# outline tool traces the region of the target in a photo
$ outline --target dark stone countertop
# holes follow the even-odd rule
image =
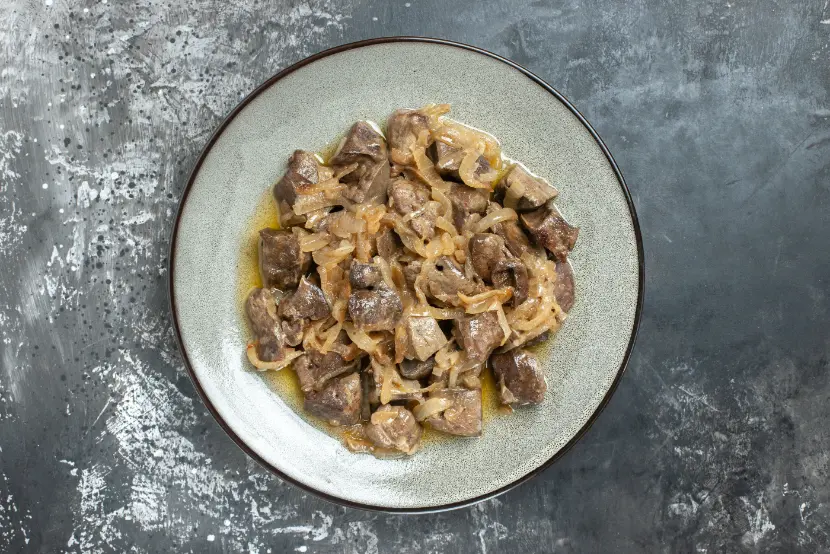
[[[760,552],[826,551],[830,546],[830,413],[828,371],[830,308],[830,8],[825,1],[606,1],[541,2],[342,1],[186,0],[5,0],[0,7],[0,444],[0,551],[69,552],[503,552]],[[452,513],[412,517],[385,515],[337,507],[282,483],[245,457],[207,413],[183,369],[172,332],[166,293],[168,236],[186,175],[213,128],[244,94],[278,70],[324,48],[365,37],[420,33],[467,42],[511,58],[540,75],[572,100],[603,136],[628,179],[643,227],[647,270],[646,301],[639,339],[626,375],[605,412],[581,442],[542,476],[496,499]]]

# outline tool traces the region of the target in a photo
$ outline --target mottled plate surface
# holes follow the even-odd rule
[[[503,491],[550,463],[579,437],[606,402],[623,371],[636,331],[642,296],[642,256],[636,218],[622,178],[604,147],[582,118],[559,94],[513,64],[478,50],[440,41],[388,39],[346,46],[311,58],[276,76],[241,103],[209,143],[188,184],[174,232],[171,257],[171,295],[175,320],[186,363],[203,399],[229,434],[251,455],[284,478],[335,501],[371,508],[411,511],[457,507]],[[252,216],[264,192],[283,174],[288,157],[294,149],[320,150],[358,119],[382,120],[397,107],[415,107],[432,102],[451,103],[451,117],[489,132],[501,141],[505,153],[551,181],[560,191],[558,206],[581,231],[571,259],[577,279],[577,302],[560,332],[540,357],[550,385],[543,405],[488,420],[481,439],[431,442],[413,457],[403,460],[384,460],[349,453],[338,440],[310,424],[269,388],[262,376],[251,370],[243,357],[247,336],[237,293],[237,268]]]

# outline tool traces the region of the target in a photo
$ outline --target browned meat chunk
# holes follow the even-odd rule
[[[434,298],[449,305],[459,305],[458,292],[467,295],[473,295],[484,291],[481,285],[466,277],[464,273],[453,260],[446,256],[442,256],[436,259],[435,267],[427,271],[426,280],[427,293]]]
[[[293,209],[297,195],[318,182],[332,177],[334,172],[330,169],[321,165],[313,153],[297,150],[292,155],[289,160],[287,172],[274,187],[273,194],[280,214],[281,224],[288,225],[305,222],[305,216],[294,216]]]
[[[484,362],[496,347],[500,346],[505,337],[496,313],[492,311],[487,311],[479,314],[466,316],[455,321],[455,331],[458,342],[466,352],[469,360]]]
[[[377,235],[376,236],[376,245],[377,253],[385,260],[390,261],[394,259],[402,253],[403,246],[398,236],[392,229],[386,228]]]
[[[357,168],[343,177],[342,181],[347,184],[347,189],[343,192],[343,196],[356,203],[385,203],[390,170],[385,139],[368,123],[363,121],[354,124],[329,162],[332,168],[338,171],[357,163]]]
[[[281,290],[288,290],[298,287],[301,278],[308,270],[310,262],[310,254],[301,252],[298,237],[289,231],[266,228],[260,231],[259,252],[259,261],[260,271],[263,282],[266,287],[275,287]]]
[[[506,247],[510,253],[519,259],[526,252],[533,252],[540,256],[544,251],[533,246],[528,237],[516,221],[505,221],[493,225],[492,230],[493,232],[504,239]]]
[[[399,366],[399,370],[402,376],[407,379],[421,379],[427,377],[432,373],[435,361],[433,357],[431,357],[425,361],[411,360],[403,360]]]
[[[360,420],[362,403],[362,389],[359,377],[356,372],[328,383],[326,387],[319,391],[313,391],[306,393],[304,401],[304,409],[313,415],[319,417],[332,424],[344,426],[357,424]]]
[[[443,398],[452,402],[451,406],[438,415],[427,418],[426,422],[433,428],[439,431],[453,435],[474,437],[481,435],[482,423],[481,389],[470,390],[459,388],[441,390],[431,393],[429,398]]]
[[[459,183],[452,183],[448,196],[453,208],[453,222],[456,228],[461,232],[465,226],[474,220],[476,220],[480,217],[472,214],[484,214],[488,206],[488,198],[487,193],[482,190],[475,189]]]
[[[433,355],[448,342],[436,319],[428,316],[410,316],[404,323],[406,328],[407,338],[407,348],[406,357],[424,361]]]
[[[411,151],[421,133],[429,131],[429,120],[427,116],[419,111],[408,109],[401,109],[392,113],[387,122],[387,135],[390,153],[390,160],[395,164],[408,165],[413,163]]]
[[[259,359],[267,362],[276,361],[282,358],[283,354],[284,337],[282,333],[275,300],[273,294],[268,289],[254,289],[249,295],[246,301],[246,313],[251,323],[252,329],[256,338],[256,352]]]
[[[573,306],[575,298],[575,284],[573,271],[569,261],[565,260],[556,263],[556,269],[557,279],[554,288],[554,294],[558,304],[564,312],[569,312]]]
[[[305,325],[305,320],[293,320],[291,321],[283,321],[281,325],[282,330],[286,344],[293,347],[302,343]]]
[[[331,312],[329,305],[323,292],[320,288],[306,278],[302,277],[297,289],[292,293],[281,301],[279,305],[279,315],[284,318],[293,320],[302,319],[318,320],[327,317]]]
[[[422,262],[419,260],[414,260],[408,264],[403,267],[403,272],[404,278],[406,282],[409,287],[414,287],[415,280],[416,280],[420,273],[422,268]]]
[[[519,212],[527,212],[538,208],[557,195],[558,191],[551,185],[542,179],[532,175],[520,165],[516,164],[498,185],[500,192],[504,192],[508,189],[519,198],[514,204],[508,200],[513,195],[506,195],[505,205],[514,209]]]
[[[372,415],[370,423],[365,426],[365,433],[375,446],[387,449],[397,450],[411,455],[420,445],[420,440],[422,433],[422,429],[411,412],[402,406],[381,405]]]
[[[477,274],[485,281],[490,282],[493,270],[505,257],[504,251],[505,247],[504,240],[497,235],[489,233],[479,233],[472,236],[468,243],[471,263]]]
[[[501,403],[505,404],[518,405],[541,403],[544,399],[546,388],[545,379],[536,359],[533,355],[522,349],[515,349],[508,352],[493,355],[490,359],[490,364],[499,383]]]
[[[526,266],[520,261],[514,258],[504,258],[492,269],[492,281],[495,287],[502,288],[511,287],[513,290],[513,296],[511,300],[513,306],[517,306],[527,299],[529,290],[529,280]]]
[[[371,263],[362,263],[356,260],[353,260],[350,267],[349,278],[351,286],[355,289],[367,289],[378,286],[383,282],[382,273],[378,267]]]
[[[277,305],[271,290],[260,288],[252,290],[247,298],[246,303],[246,313],[250,321],[253,334],[259,337],[274,334],[279,326],[280,322],[277,312]]]
[[[305,392],[322,389],[328,381],[335,377],[355,370],[357,365],[353,362],[347,362],[338,354],[334,352],[323,354],[315,350],[308,350],[294,362],[293,366],[300,382],[301,389]]]
[[[380,287],[373,290],[358,290],[351,293],[348,303],[348,313],[355,326],[367,332],[385,330],[389,331],[393,330],[402,315],[403,307],[401,300],[396,292],[385,287]]]
[[[437,218],[437,210],[435,204],[430,204],[431,194],[428,187],[420,183],[401,178],[391,181],[389,188],[390,205],[401,215],[406,216],[413,213],[418,213],[409,220],[409,225],[418,236],[425,239],[429,239],[435,236],[435,222]]]
[[[550,204],[531,212],[520,215],[522,222],[529,231],[536,242],[551,252],[558,261],[564,261],[574,246],[578,236],[579,228],[570,225],[561,215],[554,205]]]
[[[442,176],[460,180],[459,169],[462,162],[465,154],[464,149],[453,146],[437,140],[432,148],[432,154],[435,159],[435,167]],[[493,176],[495,175],[489,162],[484,156],[480,156],[477,161],[474,170],[475,176],[484,183],[492,182]]]

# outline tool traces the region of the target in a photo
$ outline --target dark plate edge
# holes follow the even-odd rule
[[[443,39],[411,36],[369,38],[328,49],[304,59],[282,70],[260,85],[243,99],[225,118],[213,133],[200,154],[189,176],[179,204],[169,242],[168,259],[168,295],[176,338],[188,375],[202,400],[216,421],[237,445],[249,456],[281,479],[330,502],[355,508],[388,513],[435,513],[465,507],[502,494],[535,477],[561,458],[581,439],[603,411],[616,389],[626,369],[638,333],[643,307],[645,270],[643,244],[639,222],[630,192],[620,169],[604,142],[586,119],[562,94],[524,67],[499,55],[477,47]],[[218,413],[199,382],[186,354],[179,326],[174,294],[174,256],[179,225],[183,209],[196,176],[208,153],[230,123],[249,103],[265,90],[290,73],[322,58],[345,51],[366,46],[398,42],[421,42],[455,47],[475,52],[497,60],[519,71],[557,98],[576,116],[598,144],[612,167],[626,199],[634,229],[638,255],[638,297],[630,339],[617,375],[597,408],[585,424],[568,442],[547,461],[518,479],[498,489],[470,499],[438,506],[419,508],[393,508],[355,502],[330,495],[293,479],[268,463],[242,441]]]

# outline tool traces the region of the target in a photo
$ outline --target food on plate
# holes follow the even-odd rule
[[[482,389],[486,372],[493,372],[499,402],[507,409],[544,402],[547,386],[544,371],[529,348],[552,339],[575,303],[574,275],[568,259],[580,230],[567,222],[555,205],[558,189],[503,154],[496,138],[446,117],[449,105],[429,105],[419,109],[399,109],[390,116],[384,130],[367,120],[354,123],[328,158],[298,149],[289,157],[287,171],[272,189],[281,227],[259,230],[259,268],[263,287],[252,290],[244,303],[253,337],[246,350],[249,361],[259,370],[295,372],[306,412],[344,430],[345,443],[353,452],[370,452],[379,456],[410,455],[419,450],[425,428],[460,437],[478,437],[483,431]]]

